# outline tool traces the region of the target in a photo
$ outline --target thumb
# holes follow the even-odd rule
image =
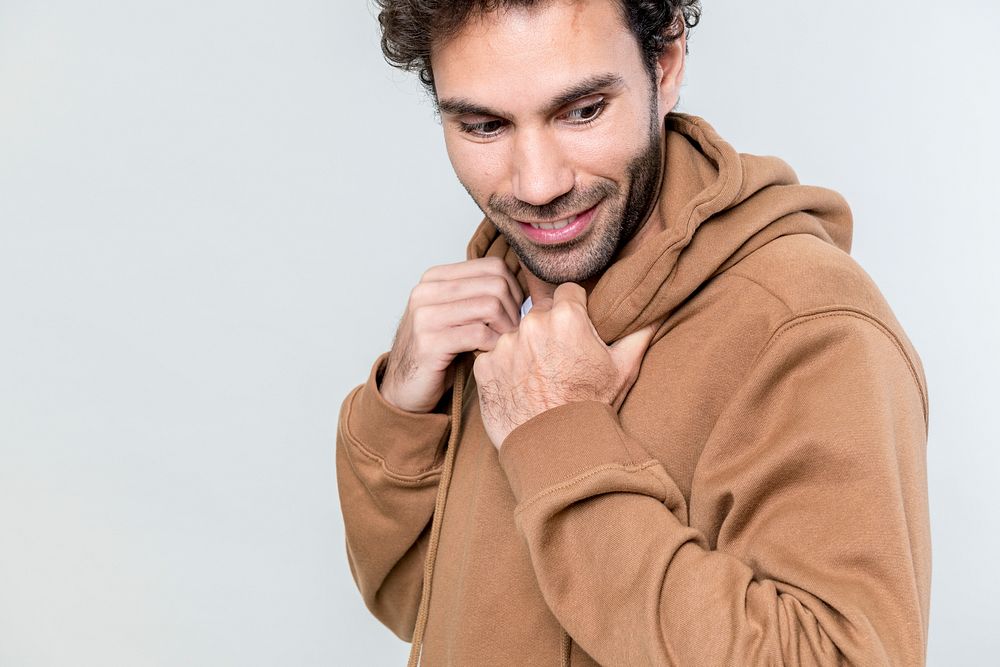
[[[631,377],[635,375],[643,357],[658,327],[658,323],[653,323],[614,342],[610,347],[611,353],[619,368]]]
[[[531,310],[538,312],[545,312],[551,310],[553,303],[552,297],[539,297],[538,302],[533,301]]]

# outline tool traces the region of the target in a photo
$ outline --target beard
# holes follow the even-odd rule
[[[661,132],[655,107],[651,111],[648,137],[644,147],[629,161],[624,188],[607,178],[584,188],[576,187],[541,207],[527,204],[511,196],[491,195],[483,211],[506,240],[524,267],[541,280],[551,284],[570,282],[580,283],[601,274],[612,262],[619,251],[635,234],[646,219],[658,196],[661,165]],[[588,210],[599,202],[603,204],[601,212],[595,211],[592,228],[582,236],[563,243],[541,246],[533,244],[524,237],[517,219],[548,220],[564,218],[571,214]]]

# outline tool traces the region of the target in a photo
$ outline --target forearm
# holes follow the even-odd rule
[[[692,482],[690,505],[660,463],[637,440],[624,432],[614,410],[593,402],[561,406],[521,426],[504,442],[500,458],[518,502],[515,519],[528,544],[534,570],[547,603],[574,640],[601,664],[904,664],[922,664],[925,649],[930,555],[924,452],[926,433],[921,396],[907,366],[885,335],[863,324],[843,320],[798,330],[782,339],[788,350],[765,358],[718,421]],[[802,365],[789,374],[788,358]]]
[[[443,445],[448,433],[448,414],[407,414],[389,405],[377,394],[376,373],[379,366],[377,361],[367,383],[354,389],[343,403],[338,424],[336,452],[338,488],[345,527],[348,558],[352,573],[366,604],[375,616],[401,637],[408,640],[412,633],[422,585],[423,562],[443,458]]]
[[[897,506],[852,516],[856,524],[845,530],[842,517],[816,514],[814,497],[788,498],[786,506],[764,511],[758,520],[771,526],[727,524],[713,546],[708,536],[686,524],[688,510],[680,491],[656,461],[631,462],[625,452],[620,460],[547,487],[520,502],[515,519],[528,544],[534,570],[548,604],[570,635],[602,665],[648,664],[789,664],[794,665],[919,664],[924,642],[915,563],[911,561],[905,523],[884,523],[884,512],[896,513]],[[599,433],[599,425],[576,413],[573,420]],[[847,511],[857,513],[869,499],[859,497]]]

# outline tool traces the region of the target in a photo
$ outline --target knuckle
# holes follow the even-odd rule
[[[511,343],[511,334],[499,334],[495,341],[493,345],[494,351],[501,352],[506,349]]]
[[[576,301],[561,301],[554,310],[566,317],[578,317],[582,315],[587,315],[587,310],[585,306]]]
[[[500,320],[504,318],[506,312],[502,302],[499,298],[491,297],[489,304],[489,315],[496,320]]]
[[[487,289],[489,293],[499,298],[502,298],[508,290],[508,283],[506,279],[501,276],[491,276],[488,280],[488,285]]]
[[[554,309],[551,313],[551,326],[560,331],[577,330],[580,325],[580,319],[578,313],[572,309],[567,308]]]
[[[488,327],[484,325],[479,329],[479,343],[484,346],[492,346],[500,335],[495,332]]]
[[[490,361],[490,352],[483,352],[476,357],[473,366],[474,373],[480,377],[486,372],[489,367]]]
[[[506,263],[501,257],[491,256],[490,257],[484,258],[486,266],[491,270],[496,272],[501,273],[507,270]]]
[[[444,264],[436,264],[426,269],[421,276],[421,282],[431,282],[443,280],[463,263],[454,263],[450,264],[446,263]]]
[[[574,317],[577,312],[574,308],[574,304],[564,301],[560,301],[555,304],[550,311],[552,315],[562,321]]]
[[[488,328],[484,325],[479,325],[474,331],[470,337],[472,343],[481,347],[489,341]]]
[[[422,303],[426,290],[426,284],[422,282],[414,287],[410,292],[408,300],[408,306],[412,309]]]
[[[432,266],[424,271],[421,275],[419,282],[421,283],[428,282],[432,280],[434,275],[438,268],[437,266]]]
[[[411,317],[414,331],[423,330],[426,326],[429,313],[425,306],[417,306],[413,308]]]

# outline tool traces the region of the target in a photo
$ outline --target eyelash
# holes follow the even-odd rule
[[[506,121],[498,119],[476,123],[467,123],[459,122],[460,131],[481,138],[494,138],[507,123]],[[578,126],[587,126],[593,123],[603,114],[609,103],[606,99],[601,99],[591,104],[571,110],[569,114],[577,112],[581,112],[593,109],[594,113],[591,117],[572,122],[571,124]],[[497,123],[501,124],[492,132],[484,131],[485,127]]]
[[[608,104],[607,100],[601,99],[589,105],[571,110],[569,113],[579,112],[594,109],[594,114],[589,118],[578,120],[574,124],[580,125],[589,125],[598,119],[602,115]]]
[[[505,125],[507,121],[495,120],[491,120],[478,123],[469,123],[459,122],[459,127],[462,132],[485,138],[489,138],[494,136],[499,133],[499,129]],[[496,131],[490,132],[484,130],[485,127],[496,123],[500,123]]]

